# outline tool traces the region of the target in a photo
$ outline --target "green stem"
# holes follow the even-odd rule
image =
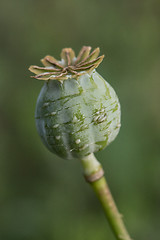
[[[90,155],[82,159],[81,160],[84,171],[84,175],[86,179],[91,185],[97,196],[100,201],[103,208],[106,216],[113,231],[117,240],[131,240],[131,239],[127,231],[123,221],[122,218],[121,214],[119,213],[108,186],[108,185],[104,176],[103,175],[103,170],[101,165],[97,160],[93,154]]]

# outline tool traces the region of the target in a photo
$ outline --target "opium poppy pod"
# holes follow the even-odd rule
[[[95,70],[103,59],[103,56],[98,57],[99,53],[99,48],[97,48],[90,54],[91,47],[83,47],[77,57],[75,57],[74,51],[70,48],[63,49],[61,55],[61,61],[58,61],[54,58],[50,56],[46,56],[42,61],[44,67],[32,66],[28,69],[37,75],[33,77],[44,81],[44,85],[42,88],[37,101],[35,116],[37,129],[40,136],[43,142],[50,151],[65,159],[79,158],[80,159],[93,153],[103,149],[115,139],[119,131],[120,125],[120,106],[118,98],[115,92],[108,82],[107,83],[99,73]]]

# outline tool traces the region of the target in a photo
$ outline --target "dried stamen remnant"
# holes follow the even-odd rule
[[[74,51],[70,48],[66,48],[62,49],[61,56],[61,61],[56,60],[55,58],[51,56],[47,56],[43,59],[40,61],[43,63],[44,67],[32,66],[28,69],[36,75],[32,77],[41,80],[65,80],[71,77],[76,78],[84,74],[86,74],[86,72],[90,72],[99,66],[99,65],[102,61],[104,57],[104,55],[98,57],[100,51],[99,48],[94,49],[94,51],[90,53],[91,49],[91,47],[87,46],[83,46],[76,59]]]

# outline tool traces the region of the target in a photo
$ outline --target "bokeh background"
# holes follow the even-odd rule
[[[76,161],[68,161],[62,160],[49,152],[42,144],[35,128],[34,113],[36,100],[43,83],[30,78],[29,65],[33,64],[40,65],[40,59],[49,54],[59,58],[60,52],[63,47],[72,47],[77,54],[83,45],[90,45],[94,48],[98,46],[106,57],[97,70],[115,89],[120,99],[122,111],[122,125],[120,133],[115,142],[102,152],[96,154],[103,164],[108,182],[118,206],[124,216],[124,220],[133,239],[148,240],[152,239],[156,240],[160,239],[160,0],[121,0],[98,0],[51,0],[0,0],[0,7],[0,240],[52,240],[67,239],[86,240],[90,239],[95,240],[114,239],[98,201],[92,191],[83,178],[80,163]]]

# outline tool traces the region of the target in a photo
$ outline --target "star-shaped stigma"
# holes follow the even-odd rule
[[[62,49],[61,56],[61,61],[56,60],[54,57],[48,55],[48,56],[44,57],[41,61],[43,63],[44,67],[33,66],[30,66],[29,70],[35,74],[37,75],[31,77],[38,79],[39,80],[64,80],[70,78],[76,78],[86,73],[86,72],[90,72],[97,68],[98,66],[102,61],[104,57],[104,55],[98,57],[100,50],[99,48],[94,49],[90,54],[91,48],[90,46],[83,46],[77,57],[75,57],[75,55],[74,51],[70,48],[66,48]]]

